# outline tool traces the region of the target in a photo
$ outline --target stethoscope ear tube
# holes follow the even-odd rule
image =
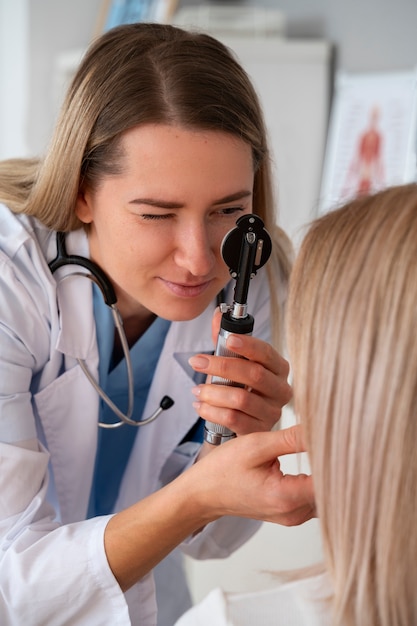
[[[65,242],[65,232],[56,232],[57,256],[49,263],[49,267],[52,274],[61,267],[67,265],[77,265],[88,270],[92,276],[94,281],[98,285],[102,292],[105,303],[109,306],[111,306],[117,303],[117,298],[112,284],[110,280],[103,270],[95,263],[89,259],[78,255],[68,255]]]
[[[120,339],[126,363],[128,383],[128,407],[126,413],[122,412],[99,385],[83,359],[76,359],[83,372],[99,395],[120,420],[112,423],[99,422],[98,426],[108,429],[117,428],[125,424],[138,427],[151,423],[165,410],[169,409],[175,402],[168,396],[163,397],[158,408],[150,417],[142,420],[131,420],[134,408],[134,383],[133,370],[128,343],[123,327],[123,322],[117,306],[117,298],[111,281],[102,269],[95,263],[89,259],[76,255],[69,255],[66,249],[64,232],[57,232],[56,238],[57,244],[57,256],[48,264],[52,274],[61,267],[67,265],[75,265],[83,267],[89,273],[75,272],[61,278],[61,280],[77,275],[86,277],[93,281],[99,286],[106,304],[110,307],[115,327]]]

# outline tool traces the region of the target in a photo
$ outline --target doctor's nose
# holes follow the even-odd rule
[[[194,276],[207,276],[212,270],[216,262],[215,245],[210,239],[204,227],[186,229],[177,236],[174,256],[176,264],[180,267],[185,269]]]

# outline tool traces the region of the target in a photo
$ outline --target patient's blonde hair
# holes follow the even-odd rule
[[[417,187],[413,184],[389,189],[373,196],[361,198],[313,223],[303,243],[292,275],[288,308],[288,344],[294,375],[295,409],[305,426],[316,496],[317,508],[322,530],[326,565],[334,585],[334,623],[352,626],[410,626],[417,623]]]

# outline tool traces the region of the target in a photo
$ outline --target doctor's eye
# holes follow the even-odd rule
[[[171,218],[174,214],[142,214],[140,217],[144,220],[163,220]]]
[[[235,206],[233,207],[227,207],[223,208],[218,211],[218,214],[226,216],[233,215],[237,213],[242,212],[246,209],[240,206]]]

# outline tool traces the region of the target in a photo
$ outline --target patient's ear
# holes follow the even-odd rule
[[[91,195],[88,191],[84,192],[80,191],[78,194],[76,203],[75,207],[75,211],[76,215],[81,222],[88,224],[93,221],[93,215],[91,203],[92,199]]]

